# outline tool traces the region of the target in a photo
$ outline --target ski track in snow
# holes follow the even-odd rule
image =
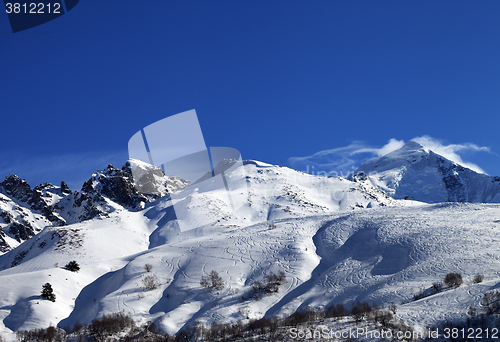
[[[302,203],[328,204],[323,194],[306,192],[298,181],[296,186],[286,188],[290,195],[284,196],[275,188],[252,192],[252,205],[247,208],[248,223],[237,222],[239,227],[208,224],[201,229],[180,233],[164,221],[157,227],[158,220],[147,221],[142,214],[117,213],[109,221],[97,220],[79,225],[84,237],[83,244],[71,252],[50,250],[29,254],[20,266],[0,271],[0,307],[0,334],[19,328],[38,328],[57,315],[59,323],[72,326],[77,319],[84,325],[106,313],[125,310],[143,321],[151,320],[160,328],[171,334],[188,325],[197,323],[228,322],[283,314],[288,315],[307,306],[322,308],[331,304],[342,303],[349,306],[357,301],[366,301],[384,305],[394,302],[398,305],[397,318],[419,326],[431,324],[443,319],[464,318],[469,306],[479,307],[483,293],[500,286],[500,254],[498,244],[500,206],[493,204],[460,204],[450,203],[404,207],[402,203],[392,207],[352,210],[347,201],[343,210],[308,217]],[[263,281],[270,272],[278,273],[281,269],[286,274],[286,283],[280,286],[279,292],[256,301],[242,298],[249,294],[252,282]],[[417,291],[429,289],[433,282],[441,280],[449,271],[463,274],[465,284],[460,288],[446,291],[415,301],[411,298]],[[31,296],[38,295],[41,284],[48,281],[54,283],[58,301],[51,306],[46,301],[37,306]],[[200,286],[200,278],[213,270],[217,271],[225,283],[224,290],[210,292]],[[82,269],[77,275],[53,268],[54,262],[66,262],[74,258],[78,260]],[[142,278],[147,275],[155,276],[159,281],[159,288],[148,291],[142,290]],[[265,174],[284,172],[269,167],[266,172],[253,174],[252,184],[264,182]],[[470,285],[470,281],[477,272],[485,275],[484,283]],[[149,241],[152,234],[166,243],[153,246]],[[11,323],[15,314],[25,320],[18,326]],[[4,255],[0,260],[7,265],[12,261],[13,255]],[[24,286],[34,276],[41,281]],[[144,269],[145,264],[152,264],[152,270],[149,274]],[[36,237],[51,239],[48,231]],[[348,188],[353,187],[346,181],[338,182]],[[105,240],[114,242],[108,245],[97,243]],[[219,202],[215,201],[209,206],[214,210]],[[321,179],[325,184],[337,180]],[[289,205],[291,213],[284,210]]]

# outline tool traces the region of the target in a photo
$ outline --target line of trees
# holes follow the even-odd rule
[[[251,320],[246,325],[239,322],[232,324],[222,324],[218,323],[208,326],[200,325],[187,327],[181,331],[176,336],[176,341],[186,341],[221,342],[244,341],[283,341],[294,340],[290,337],[288,340],[290,328],[297,328],[302,327],[306,329],[314,324],[326,325],[325,319],[333,319],[333,321],[342,319],[347,320],[352,320],[356,325],[362,322],[374,324],[379,329],[392,330],[395,336],[397,332],[407,332],[407,335],[413,335],[413,327],[394,319],[395,310],[395,306],[392,305],[388,308],[378,307],[365,302],[358,302],[349,309],[342,304],[331,305],[323,309],[317,309],[307,308],[303,310],[299,310],[292,315],[286,318],[274,317]]]
[[[150,322],[141,325],[137,325],[130,314],[121,313],[104,314],[101,319],[95,319],[90,324],[83,326],[78,322],[71,328],[67,327],[63,329],[51,326],[45,329],[38,329],[29,331],[23,330],[17,332],[16,336],[18,342],[53,342],[76,341],[86,342],[95,341],[105,341],[109,340],[118,341],[129,341],[172,342],[176,341],[175,336],[165,335],[161,334],[154,324]]]
[[[435,294],[447,289],[455,289],[459,287],[463,284],[463,279],[461,273],[455,273],[451,272],[446,275],[442,281],[433,282],[431,287],[425,290],[421,289],[413,295],[413,300],[418,300]],[[476,274],[471,282],[474,284],[481,283],[485,277],[480,274]]]
[[[77,321],[72,328],[68,327],[62,329],[52,326],[46,329],[38,329],[30,331],[19,331],[16,338],[20,342],[36,342],[91,341],[100,341],[113,340],[117,341],[190,342],[200,341],[207,342],[252,341],[259,340],[280,340],[287,335],[290,327],[306,327],[315,322],[325,324],[325,319],[331,319],[335,321],[343,318],[359,324],[364,321],[373,323],[381,329],[392,329],[396,331],[412,331],[411,327],[394,320],[395,307],[384,308],[364,302],[358,302],[349,309],[343,304],[331,305],[323,309],[317,309],[307,308],[303,310],[299,310],[289,317],[279,317],[254,319],[245,324],[240,321],[232,324],[215,323],[209,326],[203,325],[189,326],[180,331],[174,336],[162,333],[153,323],[149,322],[138,326],[131,315],[122,312],[103,315],[101,319],[96,319],[84,327]]]

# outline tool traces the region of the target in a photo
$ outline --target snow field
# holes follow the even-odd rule
[[[185,209],[176,220],[169,197],[147,205],[143,211],[135,213],[118,208],[107,218],[57,228],[47,228],[12,252],[0,256],[0,335],[18,330],[46,327],[50,324],[72,327],[76,321],[86,324],[106,313],[123,311],[132,313],[136,320],[151,321],[171,335],[191,324],[224,323],[276,315],[289,315],[308,306],[319,308],[338,303],[350,305],[359,300],[382,305],[398,304],[397,317],[422,327],[442,319],[466,317],[468,306],[477,306],[484,291],[497,286],[500,273],[498,242],[500,205],[490,204],[442,204],[428,205],[413,201],[395,201],[368,184],[356,183],[338,178],[315,177],[285,168],[250,161],[245,167],[249,196],[245,204],[236,211],[230,210],[223,190],[199,186],[179,192],[175,201],[184,203]],[[440,280],[449,272],[460,272],[468,284],[476,273],[484,274],[485,282],[439,293],[414,302],[412,295]],[[266,275],[281,270],[286,274],[286,283],[280,286],[279,292],[258,300],[248,299],[252,282],[264,280]],[[225,283],[225,289],[210,292],[199,284],[201,279],[213,270],[217,271]],[[46,281],[52,284],[57,297],[55,304],[39,298],[41,287]],[[71,260],[77,260],[82,268],[75,274],[60,268]],[[150,275],[157,281],[157,289],[145,290],[143,280]],[[23,251],[22,264],[11,268],[12,261]],[[179,220],[192,228],[184,231],[179,230]],[[150,273],[145,268],[145,264],[151,264]]]

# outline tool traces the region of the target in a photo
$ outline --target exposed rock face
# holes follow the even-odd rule
[[[7,177],[0,184],[0,252],[5,253],[14,247],[16,243],[19,243],[32,237],[44,227],[51,224],[60,224],[60,219],[52,216],[52,211],[43,201],[40,196],[39,188],[32,189],[28,183],[17,176],[13,175]],[[33,214],[32,211],[38,211],[38,214]],[[42,214],[44,210],[46,215]]]
[[[143,194],[153,194],[157,198],[169,192],[164,188],[165,176],[162,169],[154,167],[150,165],[133,161],[129,161],[122,167],[122,171],[131,176],[131,177],[135,176],[134,185],[137,190]]]
[[[116,168],[109,164],[107,168],[94,174],[82,187],[82,192],[94,196],[101,195],[105,196],[116,203],[131,208],[140,208],[140,203],[149,201],[147,197],[137,192],[134,185],[133,179],[130,173],[124,171]]]
[[[21,206],[3,194],[0,194],[0,252],[5,253],[23,241],[28,239],[43,229],[43,227],[53,224],[41,213],[35,214],[29,209]]]
[[[92,196],[85,192],[75,192],[73,198],[73,202],[72,207],[77,210],[79,210],[78,214],[77,219],[75,222],[79,222],[87,220],[92,219],[100,215],[106,216],[106,210],[99,209],[99,203],[103,203],[105,201],[100,194],[95,194]]]
[[[6,176],[4,181],[0,183],[0,185],[4,190],[5,194],[12,198],[24,203],[28,204],[30,209],[42,212],[47,219],[57,225],[64,225],[66,222],[56,215],[55,214],[54,209],[46,200],[47,195],[42,194],[44,189],[53,187],[52,185],[46,183],[36,187],[32,190],[29,184],[25,180],[21,180],[17,175]]]
[[[0,251],[1,253],[5,253],[9,251],[11,249],[9,245],[6,241],[6,239],[5,241],[6,235],[3,230],[0,229]]]
[[[106,217],[117,205],[125,207],[129,210],[137,210],[142,208],[146,202],[153,201],[171,192],[184,188],[190,183],[177,177],[166,177],[161,170],[151,165],[130,160],[120,170],[110,165],[104,170],[96,172],[88,181],[83,184],[81,191],[71,191],[64,180],[59,187],[47,183],[36,186],[32,189],[28,183],[15,175],[7,176],[4,181],[0,183],[0,253],[4,253],[33,236],[47,226],[60,226],[80,222],[98,217]],[[142,177],[139,184],[132,175],[132,170],[140,170]]]
[[[101,215],[105,217],[110,207],[105,205],[106,201],[102,195],[92,189],[91,193],[81,192],[72,192],[63,181],[61,188],[47,183],[36,186],[32,189],[28,183],[13,174],[7,177],[0,185],[0,253],[5,253],[24,241],[35,235],[45,227],[50,226],[61,226],[91,219]]]
[[[170,193],[182,189],[191,183],[176,176],[169,177],[165,176],[162,170],[149,164],[143,165],[131,160],[126,163],[120,170],[110,165],[105,169],[101,171],[97,171],[82,187],[82,192],[93,196],[98,195],[104,196],[116,203],[132,209],[138,209],[142,207],[144,203],[153,201]],[[133,169],[137,171],[139,168],[141,177],[138,179],[134,179],[133,174]]]
[[[11,223],[13,218],[12,214],[11,213],[7,211],[1,210],[0,212],[0,216],[4,221],[7,224]]]
[[[6,177],[4,181],[0,183],[0,186],[2,186],[6,193],[6,194],[23,202],[26,202],[31,199],[33,193],[29,184],[25,180],[21,180],[17,175],[11,175]]]
[[[13,235],[15,239],[19,242],[21,242],[21,240],[26,240],[35,235],[35,232],[33,228],[28,225],[23,224],[16,222],[14,222],[10,224],[9,233]]]
[[[72,192],[69,188],[67,184],[63,181],[61,183],[60,189],[61,188],[62,193],[68,194]]]
[[[138,192],[147,197],[150,201],[155,200],[168,194],[175,192],[184,188],[190,184],[190,182],[177,176],[166,176],[161,168],[148,164],[138,160],[130,159],[122,168],[123,171],[133,177],[134,186]]]

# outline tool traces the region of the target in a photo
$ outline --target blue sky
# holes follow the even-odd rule
[[[207,146],[227,146],[237,148],[244,158],[291,166],[294,157],[308,157],[327,150],[336,167],[351,168],[360,161],[380,154],[380,150],[393,139],[398,142],[423,137],[492,175],[500,175],[500,143],[498,138],[500,99],[500,1],[269,1],[250,1],[82,0],[70,13],[32,30],[11,34],[7,15],[0,15],[0,86],[1,118],[0,177],[14,172],[31,183],[67,181],[72,188],[79,189],[92,172],[109,164],[120,166],[127,160],[127,140],[141,128],[168,116],[196,108]],[[350,165],[340,165],[347,154]]]

